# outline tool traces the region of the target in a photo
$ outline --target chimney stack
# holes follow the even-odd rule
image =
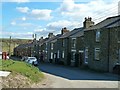
[[[61,34],[65,34],[65,33],[69,32],[69,29],[68,31],[66,27],[64,27],[63,29],[62,27]]]
[[[94,25],[94,22],[93,22],[91,17],[86,18],[85,16],[85,21],[83,23],[84,28],[88,28]]]
[[[48,36],[48,38],[50,38],[54,36],[53,33],[49,33]]]

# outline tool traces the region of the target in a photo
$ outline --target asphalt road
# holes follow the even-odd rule
[[[118,76],[113,74],[107,73],[103,73],[93,72],[88,70],[86,71],[87,70],[82,70],[78,68],[72,67],[68,67],[60,65],[50,64],[40,64],[39,67],[40,70],[44,73],[47,78],[47,79],[44,83],[44,87],[47,88],[118,88],[119,85],[118,80]]]

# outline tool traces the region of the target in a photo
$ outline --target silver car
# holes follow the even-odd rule
[[[36,66],[38,65],[37,58],[35,57],[27,57],[26,61],[25,59],[26,62]]]

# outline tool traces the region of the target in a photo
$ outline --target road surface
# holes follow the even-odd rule
[[[72,67],[68,67],[60,65],[50,64],[41,64],[40,63],[39,68],[45,75],[47,79],[43,83],[43,88],[118,88],[119,85],[118,80],[118,76],[113,74],[107,73],[102,73],[94,72],[87,70],[82,70],[78,68]]]

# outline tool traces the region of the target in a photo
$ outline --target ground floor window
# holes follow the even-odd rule
[[[53,52],[51,52],[51,59],[53,59]]]
[[[62,53],[62,58],[64,58],[64,50]]]
[[[95,48],[95,60],[100,60],[100,48]]]
[[[86,47],[85,50],[85,63],[88,64],[88,47]]]
[[[57,56],[58,59],[60,57],[60,53],[58,49]]]
[[[72,58],[71,56],[72,61],[75,61],[75,52],[72,52]]]

